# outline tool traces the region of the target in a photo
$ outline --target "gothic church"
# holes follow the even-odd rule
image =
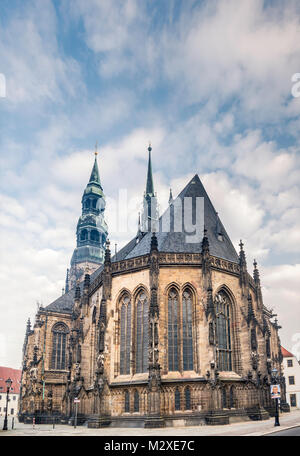
[[[143,201],[144,208],[136,236],[112,257],[105,218],[105,197],[101,183],[96,154],[90,179],[82,196],[82,213],[77,224],[77,245],[72,257],[63,295],[47,306],[38,308],[33,328],[28,320],[23,350],[23,366],[19,418],[27,423],[34,417],[41,422],[47,422],[55,417],[63,423],[72,423],[78,406],[78,423],[87,422],[89,427],[116,426],[157,427],[179,425],[226,424],[234,420],[267,419],[274,414],[274,405],[270,397],[270,386],[273,367],[277,369],[283,392],[281,400],[282,411],[289,410],[285,400],[285,383],[281,365],[282,359],[277,321],[263,301],[259,272],[255,260],[253,277],[248,271],[242,240],[237,253],[197,174],[191,180],[174,200],[170,191],[169,207],[165,213],[159,218],[157,196],[154,190],[151,157],[152,150],[149,145],[147,181]],[[191,201],[191,217],[194,222],[197,218],[197,197],[204,202],[204,227],[198,240],[191,242],[184,225],[185,197]],[[170,221],[168,231],[164,227],[164,218]],[[76,397],[80,402],[74,403]]]

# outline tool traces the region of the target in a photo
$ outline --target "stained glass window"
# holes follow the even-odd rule
[[[169,371],[175,371],[179,370],[178,359],[178,315],[179,317],[178,308],[178,294],[176,290],[172,288],[169,293],[168,300],[168,357]]]
[[[62,370],[66,369],[66,340],[68,331],[68,327],[63,323],[56,323],[52,329],[52,349],[51,368],[57,370]]]
[[[137,298],[136,311],[136,370],[137,373],[147,372],[148,368],[148,302],[146,294],[142,290],[139,294]]]
[[[121,312],[121,328],[120,359],[120,374],[130,374],[130,361],[131,339],[131,303],[130,299],[128,295],[124,295],[122,299]]]
[[[229,299],[225,293],[221,292],[216,296],[215,302],[216,312],[216,325],[217,347],[217,368],[221,371],[232,371],[232,358],[231,335],[231,307]]]
[[[182,316],[183,338],[183,370],[193,370],[193,346],[192,323],[192,295],[189,290],[185,290],[183,294],[182,303]]]

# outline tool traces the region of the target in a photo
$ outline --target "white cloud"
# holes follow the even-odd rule
[[[58,44],[56,38],[56,18],[54,8],[50,0],[43,0],[43,8],[39,7],[41,3],[36,0],[28,7],[23,6],[19,14],[15,15],[1,27],[0,50],[2,70],[6,77],[7,85],[6,99],[13,103],[40,101],[47,99],[61,104],[66,94],[73,96],[79,91],[83,89],[79,66],[73,58],[60,57]]]
[[[274,313],[278,314],[279,323],[282,327],[280,334],[282,344],[288,349],[291,350],[293,345],[293,335],[300,332],[299,307],[300,284],[299,280],[300,274],[300,264],[291,265],[287,264],[270,267],[261,267],[261,278],[263,289],[264,302],[269,308],[273,308]]]

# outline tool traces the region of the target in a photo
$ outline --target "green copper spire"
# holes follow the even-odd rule
[[[96,143],[95,155],[95,159],[90,179],[84,191],[82,198],[82,213],[78,221],[76,233],[77,241],[77,246],[74,251],[71,261],[71,267],[68,278],[69,289],[74,287],[77,279],[84,276],[87,265],[92,272],[104,262],[105,249],[108,232],[107,225],[104,218],[104,213],[106,204],[105,197],[101,184],[97,161],[97,145]]]
[[[149,142],[148,152],[149,150],[148,167],[147,179],[146,190],[146,195],[149,195],[154,196],[154,189],[152,173],[151,153],[152,150],[151,145]]]
[[[94,184],[98,185],[102,188],[101,184],[100,177],[97,160],[98,151],[97,148],[97,144],[96,142],[95,151],[95,159],[89,182],[89,184]]]

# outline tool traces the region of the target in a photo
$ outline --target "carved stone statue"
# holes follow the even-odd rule
[[[30,370],[30,377],[32,381],[36,382],[37,380],[37,373],[38,369],[36,367],[32,367]]]

